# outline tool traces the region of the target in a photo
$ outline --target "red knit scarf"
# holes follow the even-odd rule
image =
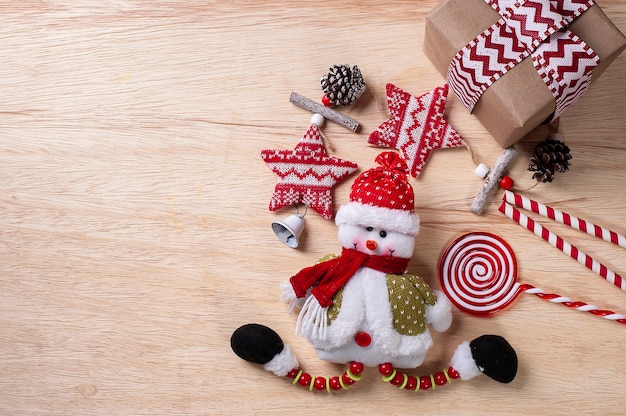
[[[304,297],[308,289],[315,286],[311,292],[323,308],[333,305],[332,297],[341,289],[360,267],[366,267],[390,274],[400,274],[406,271],[410,258],[405,258],[386,256],[371,255],[347,248],[343,248],[342,255],[331,260],[320,263],[302,270],[289,279],[298,298]]]

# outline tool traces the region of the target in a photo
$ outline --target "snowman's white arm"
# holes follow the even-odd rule
[[[301,309],[304,304],[306,297],[298,298],[292,285],[288,279],[280,283],[281,293],[281,302],[289,302],[289,313],[293,313],[294,309]]]
[[[443,292],[438,290],[434,290],[437,300],[434,305],[430,305],[426,304],[426,322],[429,323],[434,330],[440,332],[446,331],[450,327],[452,320],[451,304]]]

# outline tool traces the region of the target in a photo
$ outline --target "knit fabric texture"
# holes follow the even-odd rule
[[[350,161],[329,156],[324,146],[319,129],[316,125],[311,125],[300,141],[293,150],[275,150],[269,149],[261,151],[261,157],[272,171],[279,177],[269,205],[269,210],[274,211],[284,207],[303,203],[310,207],[326,219],[330,219],[333,214],[332,199],[332,188],[351,174],[357,169],[358,165]]]
[[[378,207],[406,211],[414,211],[414,195],[413,190],[408,180],[408,169],[404,160],[396,152],[383,152],[377,156],[375,160],[380,166],[367,170],[357,177],[352,186],[350,194],[350,201]]]
[[[386,89],[390,118],[384,122],[369,136],[368,143],[383,147],[397,148],[407,162],[411,176],[418,177],[423,169],[432,150],[443,148],[450,148],[459,147],[465,145],[463,139],[444,118],[444,114],[448,91],[448,84],[444,84],[418,97],[413,96],[392,84],[387,84]]]
[[[356,272],[361,267],[368,267],[386,273],[403,273],[408,265],[410,259],[398,257],[371,255],[344,247],[340,256],[304,269],[289,279],[298,298],[305,297],[308,289],[312,288],[311,293],[323,308],[332,305],[332,298]]]

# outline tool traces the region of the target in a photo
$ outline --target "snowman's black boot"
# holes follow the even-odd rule
[[[483,335],[470,342],[470,346],[471,354],[477,366],[482,373],[501,383],[509,383],[515,378],[517,371],[518,364],[517,355],[513,348],[503,337],[495,335]]]
[[[258,324],[246,324],[236,329],[231,336],[231,347],[235,354],[246,361],[263,365],[265,369],[274,373],[279,376],[284,376],[291,370],[299,366],[297,360],[288,347],[274,330],[266,326]]]

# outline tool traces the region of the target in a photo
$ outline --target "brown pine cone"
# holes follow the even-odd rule
[[[528,170],[534,172],[532,178],[538,181],[544,183],[553,181],[555,173],[568,171],[571,163],[569,162],[572,158],[569,147],[561,141],[550,138],[538,143],[535,149],[535,154],[530,159]]]

